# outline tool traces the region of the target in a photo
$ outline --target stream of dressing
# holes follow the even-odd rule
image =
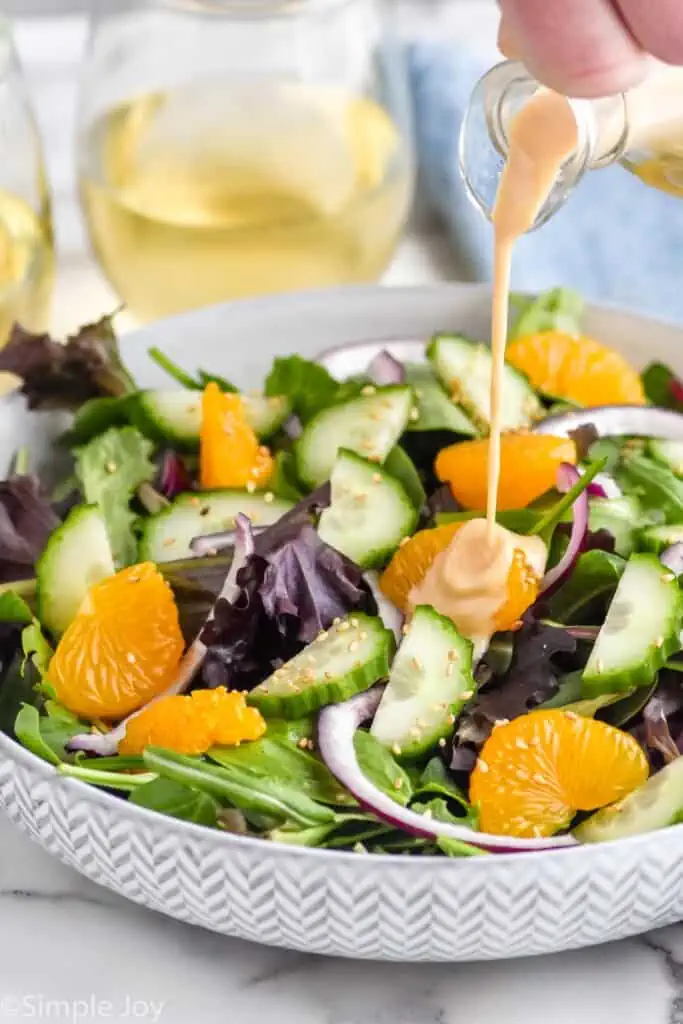
[[[543,89],[531,99],[514,118],[510,129],[508,157],[500,182],[493,214],[494,238],[494,262],[491,341],[493,357],[491,388],[491,410],[488,473],[486,540],[489,547],[493,547],[496,531],[496,516],[501,462],[501,390],[508,326],[510,277],[513,247],[518,238],[530,229],[549,195],[562,165],[578,144],[577,123],[566,97]]]

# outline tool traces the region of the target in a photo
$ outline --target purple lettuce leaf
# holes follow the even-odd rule
[[[41,553],[50,535],[60,522],[52,507],[50,499],[35,476],[14,476],[0,483],[0,582],[9,582],[30,578],[33,574],[34,564]]]
[[[134,391],[134,383],[121,361],[116,337],[110,316],[83,327],[63,344],[56,341],[47,334],[33,334],[16,324],[7,344],[0,352],[0,371],[12,373],[22,380],[21,390],[31,409],[76,410],[90,399],[102,397],[119,397]]]
[[[500,720],[511,720],[526,713],[552,697],[558,689],[558,676],[567,666],[560,668],[554,661],[559,655],[571,656],[577,651],[577,640],[565,630],[546,624],[527,614],[520,630],[514,636],[511,662],[508,669],[501,675],[493,674],[485,656],[477,670],[478,678],[485,684],[461,716],[456,732],[452,767],[458,771],[469,771],[473,763],[473,751],[481,747],[490,734],[495,723]]]
[[[660,675],[657,689],[645,706],[639,719],[630,731],[646,750],[655,769],[679,756],[683,748],[683,678],[679,673],[663,671]]]
[[[199,637],[208,650],[201,673],[203,685],[210,687],[225,685],[248,689],[266,678],[280,665],[294,656],[337,618],[358,610],[376,613],[376,603],[359,567],[322,541],[313,526],[312,506],[322,497],[313,495],[255,538],[255,551],[237,577],[239,593],[231,602],[219,597],[212,616]]]

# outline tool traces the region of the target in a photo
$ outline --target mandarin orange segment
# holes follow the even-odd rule
[[[515,549],[507,581],[507,590],[506,601],[496,614],[494,621],[496,631],[505,631],[514,630],[520,627],[522,617],[531,605],[535,603],[539,593],[540,585],[539,578],[527,561],[523,551]]]
[[[259,738],[266,732],[266,724],[259,711],[247,705],[244,693],[228,691],[221,687],[211,691],[197,691],[188,696],[169,696],[152,703],[128,723],[125,736],[119,746],[119,754],[141,754],[147,746],[159,746],[182,754],[197,755],[204,753],[214,746],[232,746]]]
[[[547,331],[514,339],[507,348],[506,360],[526,375],[535,388],[550,396],[567,399],[585,406],[613,404],[644,405],[645,397],[640,376],[620,354],[588,337],[576,337],[556,331]]]
[[[265,487],[272,475],[274,463],[269,449],[260,445],[257,436],[248,422],[241,397],[237,394],[222,392],[216,383],[212,382],[207,385],[202,398],[202,422],[200,436],[200,481],[203,489],[239,488],[252,486],[256,488]]]
[[[63,635],[49,666],[48,677],[60,702],[76,715],[90,720],[123,718],[165,690],[174,679],[184,648],[173,591],[153,564],[145,563],[124,570],[92,587],[77,616]]]
[[[403,543],[380,578],[380,590],[402,611],[407,613],[409,606],[409,596],[413,587],[421,583],[437,556],[448,547],[456,533],[461,529],[463,523],[459,522],[420,531]]]
[[[630,735],[602,722],[560,710],[532,712],[495,728],[483,748],[470,780],[470,800],[480,808],[479,826],[483,832],[524,838],[547,837],[569,825],[576,812],[596,810],[622,798],[644,783],[649,775],[648,761],[641,747]]]
[[[576,446],[572,440],[544,435],[510,433],[501,437],[501,469],[498,499],[498,509],[509,510],[524,508],[555,486],[558,467],[563,463],[577,464]],[[440,481],[448,484],[455,499],[466,509],[485,509],[487,500],[489,440],[484,439],[456,444],[439,452],[435,465],[435,472]]]

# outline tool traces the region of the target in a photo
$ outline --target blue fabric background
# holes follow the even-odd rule
[[[522,239],[515,254],[513,285],[516,289],[535,291],[558,285],[574,286],[588,299],[614,303],[683,322],[683,201],[648,187],[619,166],[588,173],[566,204],[544,227]],[[473,281],[491,280],[492,237],[490,223],[470,204],[460,179],[457,162],[457,144],[462,117],[474,84],[486,67],[470,53],[456,50],[451,44],[415,43],[408,52],[423,189],[448,224],[456,253]]]

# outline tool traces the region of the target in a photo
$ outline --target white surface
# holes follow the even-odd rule
[[[683,1021],[683,928],[679,926],[653,936],[595,950],[530,961],[458,967],[354,964],[274,951],[204,933],[138,909],[93,886],[48,857],[5,822],[0,822],[0,1022],[27,1019],[77,1022],[154,1020],[160,1001],[165,1005],[158,1019],[165,1024],[240,1024],[273,1018],[285,1024],[613,1024],[679,1024]],[[55,309],[55,329],[65,329],[113,305],[108,289],[87,259],[72,192],[71,163],[72,129],[67,112],[73,108],[73,69],[78,59],[79,27],[36,23],[19,29],[20,44],[31,71],[55,189],[62,267]],[[395,283],[418,283],[452,275],[447,246],[437,233],[426,231],[408,238],[388,278]],[[493,18],[488,3],[462,4],[450,14],[447,0],[436,14],[416,20],[428,0],[415,0],[405,19],[410,26],[442,32],[436,18],[453,18],[476,34],[492,32]]]

